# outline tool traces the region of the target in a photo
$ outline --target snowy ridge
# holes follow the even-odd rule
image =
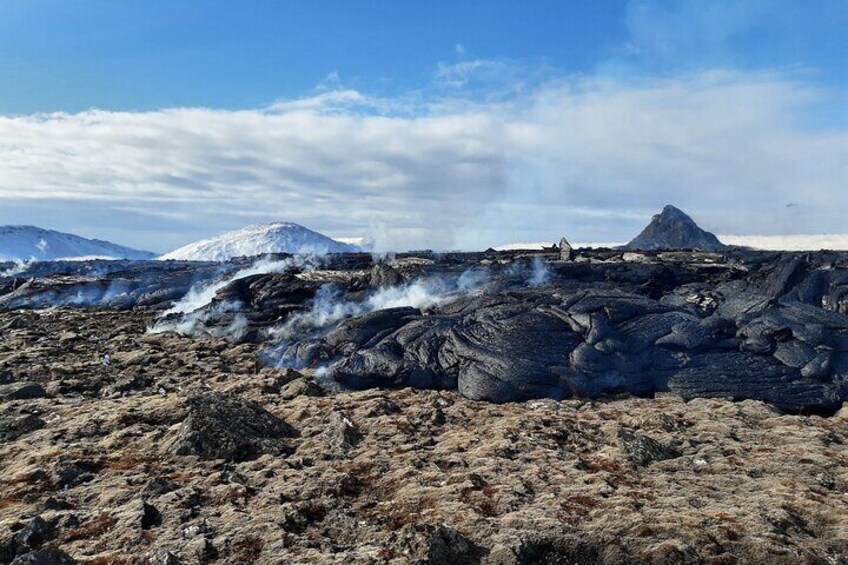
[[[208,239],[195,242],[161,256],[162,260],[216,261],[221,262],[237,257],[253,256],[272,253],[318,254],[355,252],[361,250],[357,246],[337,241],[299,225],[287,222],[253,225]]]
[[[837,251],[848,250],[848,234],[832,234],[810,235],[796,234],[798,235],[747,235],[743,236],[735,235],[719,235],[722,241],[729,245],[749,247],[762,250],[785,251],[811,251],[828,250]]]
[[[558,243],[553,241],[543,241],[538,242],[518,242],[501,245],[493,248],[497,251],[514,251],[527,250],[532,251],[537,250],[541,250],[546,247],[549,248]],[[571,243],[572,247],[577,248],[615,248],[624,244],[621,242],[582,242],[576,241]]]
[[[778,251],[817,251],[821,250],[848,251],[848,234],[798,235],[721,235],[717,237],[727,245],[734,246],[748,247],[759,250]],[[549,247],[556,242],[546,241],[548,242],[520,242],[497,246],[495,250],[540,250],[544,247]],[[607,242],[603,243],[581,242],[572,242],[574,248],[615,248],[621,246],[623,242]]]
[[[0,226],[0,262],[19,261],[45,261],[61,259],[72,260],[83,258],[116,259],[149,259],[154,257],[154,253],[132,249],[105,241],[85,238],[72,234],[55,231],[32,226]]]

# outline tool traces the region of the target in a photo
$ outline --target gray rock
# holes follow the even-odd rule
[[[179,488],[177,484],[165,477],[158,477],[151,480],[142,488],[141,493],[144,496],[149,496],[154,497],[171,492]]]
[[[292,399],[301,396],[324,396],[324,390],[320,386],[310,379],[302,377],[294,380],[285,385],[280,391],[280,396],[284,399]]]
[[[94,462],[83,460],[78,460],[66,457],[62,457],[55,464],[53,473],[55,477],[56,484],[63,488],[71,488],[90,481],[95,478],[95,474],[100,470],[100,466]]]
[[[601,559],[606,544],[581,536],[563,534],[530,532],[522,532],[517,539],[495,545],[483,563],[487,565],[524,565],[547,564],[590,565],[607,562]]]
[[[12,441],[27,434],[45,427],[45,422],[40,418],[32,414],[28,414],[21,416],[17,416],[9,414],[0,414],[0,439],[7,441]]]
[[[164,549],[160,549],[149,552],[146,556],[149,565],[182,565],[183,561],[173,553]]]
[[[725,245],[721,243],[715,235],[702,229],[686,214],[673,206],[667,205],[660,214],[654,216],[648,226],[635,238],[625,246],[626,249],[637,250],[680,249],[696,249],[704,251],[718,251],[726,249]]]
[[[338,413],[333,413],[328,420],[323,431],[322,436],[327,445],[327,455],[334,457],[343,457],[361,441],[362,435],[357,427],[346,415]]]
[[[371,269],[370,276],[370,284],[375,287],[390,287],[398,285],[402,283],[404,279],[401,273],[390,265],[382,264],[377,264]]]
[[[574,251],[572,247],[569,243],[566,238],[563,237],[560,241],[558,246],[560,255],[560,260],[565,261],[572,261],[574,258]]]
[[[12,383],[16,380],[11,370],[5,369],[0,369],[0,385],[4,385]]]
[[[254,402],[244,400],[229,394],[210,392],[191,396],[186,403],[188,414],[176,439],[170,447],[169,452],[176,455],[194,455],[204,459],[223,459],[231,461],[243,461],[253,459],[263,454],[280,455],[290,450],[286,439],[296,436],[295,430],[285,422],[271,414]]]
[[[73,565],[77,562],[73,559],[67,553],[59,549],[51,548],[33,551],[16,557],[11,563],[11,565]]]
[[[116,394],[121,395],[147,388],[153,385],[153,379],[150,375],[138,374],[136,375],[123,377],[118,379],[115,383],[105,388],[105,393],[111,395]]]
[[[624,428],[620,428],[617,433],[617,439],[619,446],[625,454],[633,466],[638,467],[644,467],[649,465],[654,462],[676,458],[681,455],[680,450],[662,443],[646,435],[637,433]]]
[[[448,525],[441,524],[437,526],[421,525],[409,527],[410,533],[410,548],[409,552],[414,559],[413,563],[472,565],[479,563],[485,551],[480,547]]]
[[[162,524],[162,518],[161,514],[157,508],[148,502],[143,502],[142,505],[141,522],[140,520],[141,529],[148,530]]]
[[[44,520],[41,516],[37,516],[32,519],[19,531],[14,536],[14,540],[19,554],[28,551],[39,549],[45,543],[55,537],[56,533],[55,525]]]

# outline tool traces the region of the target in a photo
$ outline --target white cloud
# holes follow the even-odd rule
[[[655,210],[667,202],[689,209],[705,226],[724,233],[841,232],[846,196],[848,132],[843,129],[812,129],[792,118],[809,113],[825,94],[785,74],[708,73],[628,84],[598,79],[558,77],[495,102],[474,100],[462,95],[379,99],[343,87],[261,109],[233,111],[203,108],[178,108],[152,112],[106,112],[0,117],[0,223],[40,222],[46,203],[60,202],[96,236],[98,223],[120,242],[160,250],[256,221],[291,220],[334,236],[371,236],[382,247],[483,247],[511,241],[549,239],[622,240],[634,234]],[[440,68],[441,79],[460,87],[473,74],[513,73],[500,62],[470,61]]]

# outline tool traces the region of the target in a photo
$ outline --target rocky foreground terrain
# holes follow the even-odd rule
[[[30,564],[327,563],[821,563],[848,564],[848,414],[844,407],[826,415],[788,414],[760,401],[697,398],[685,402],[679,395],[660,393],[654,398],[538,399],[502,404],[469,400],[452,391],[375,388],[356,392],[331,391],[317,385],[311,370],[274,369],[262,364],[263,343],[145,332],[160,314],[143,309],[120,311],[95,308],[5,312],[0,320],[0,563]]]

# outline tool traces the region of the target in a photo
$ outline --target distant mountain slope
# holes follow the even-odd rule
[[[152,253],[129,248],[105,241],[84,238],[76,235],[30,226],[0,226],[0,261],[36,260],[41,261],[60,259],[79,258],[149,259],[156,256]]]
[[[353,252],[360,251],[357,246],[340,242],[296,224],[285,222],[253,225],[205,240],[195,242],[161,256],[160,259],[192,260],[197,261],[226,261],[234,257],[258,255],[272,253],[306,253],[319,254]]]
[[[623,248],[630,249],[652,250],[659,249],[696,249],[708,251],[722,250],[728,248],[715,235],[700,228],[686,213],[671,205],[667,205],[660,214],[654,216],[648,226],[634,239]]]

